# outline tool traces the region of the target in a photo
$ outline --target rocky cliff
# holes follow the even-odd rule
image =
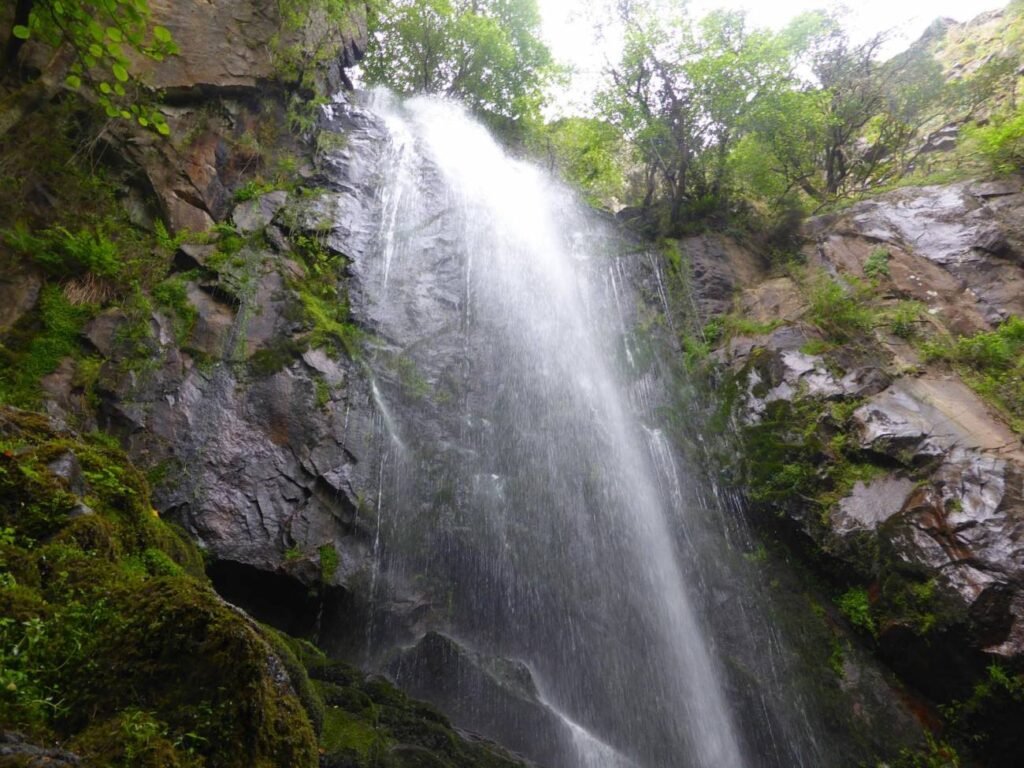
[[[681,242],[681,251],[688,257],[705,326],[703,338],[714,347],[721,412],[740,439],[713,460],[747,492],[753,523],[806,563],[864,644],[898,673],[911,698],[920,698],[937,733],[993,766],[1018,764],[1023,748],[1013,724],[1021,708],[1021,538],[1024,528],[1021,362],[1024,344],[1021,332],[1024,200],[1018,178],[896,190],[806,222],[801,265],[767,270],[749,250],[713,237]],[[945,747],[936,747],[936,759],[951,760]],[[742,460],[736,464],[727,453],[738,446]]]
[[[322,163],[344,149],[344,134],[320,134],[321,107],[348,85],[344,69],[357,61],[366,43],[366,5],[306,2],[299,17],[288,4],[226,0],[196,5],[153,0],[151,22],[169,28],[181,51],[162,62],[135,62],[171,129],[169,138],[99,116],[90,101],[69,92],[42,106],[0,142],[5,174],[20,178],[0,195],[4,226],[0,256],[0,448],[0,576],[2,680],[0,765],[519,765],[498,747],[458,735],[444,716],[391,687],[257,622],[225,599],[294,636],[335,638],[335,651],[366,632],[362,608],[348,587],[367,575],[374,507],[363,491],[373,486],[373,397],[356,355],[361,329],[356,292],[334,230],[348,225],[332,216],[338,198],[374,197],[370,178],[361,189],[328,187]],[[46,50],[27,44],[4,86],[15,89],[36,70]]]
[[[99,120],[89,104],[65,94],[0,143],[7,188],[0,199],[5,227],[0,255],[0,395],[1,444],[3,653],[58,666],[65,633],[90,641],[74,649],[84,678],[32,681],[33,667],[7,665],[23,677],[7,679],[0,761],[43,759],[99,765],[515,765],[516,759],[486,743],[465,739],[436,711],[303,643],[280,636],[248,617],[318,643],[333,656],[363,660],[372,631],[410,647],[379,664],[418,694],[449,707],[459,724],[504,735],[514,747],[551,739],[565,726],[544,706],[527,666],[479,653],[428,627],[426,619],[479,606],[448,606],[442,586],[411,580],[373,593],[392,417],[415,424],[425,479],[460,461],[451,398],[463,395],[459,349],[448,332],[458,313],[442,282],[456,266],[441,260],[421,266],[426,282],[407,286],[402,310],[372,301],[371,242],[380,233],[382,124],[337,94],[365,44],[365,8],[357,2],[326,25],[315,2],[310,23],[295,25],[273,4],[226,0],[198,5],[152,0],[153,17],[172,31],[182,52],[147,71],[171,130],[170,139]],[[764,578],[765,591],[722,588],[703,607],[725,637],[732,695],[751,711],[761,706],[750,659],[777,636],[745,637],[738,612],[777,611],[810,672],[800,681],[844,764],[913,749],[923,728],[973,747],[987,765],[1017,764],[1024,606],[1021,590],[1022,474],[1020,371],[1024,233],[1018,180],[899,190],[806,223],[803,266],[772,271],[745,245],[714,234],[684,241],[661,265],[641,248],[621,260],[618,277],[648,299],[630,310],[625,349],[644,360],[637,397],[666,397],[676,384],[652,362],[643,339],[700,322],[677,352],[694,370],[713,346],[718,405],[701,415],[689,400],[676,437],[723,474],[717,488],[743,488],[750,500],[750,520],[770,546],[743,532],[731,559],[708,567],[745,569]],[[465,531],[454,525],[405,537],[482,559]],[[424,482],[411,497],[429,511],[454,508],[451,490]],[[415,235],[426,249],[444,254],[448,236],[426,227]],[[686,438],[697,418],[707,418],[706,441]],[[466,689],[477,690],[493,707],[466,706]],[[167,683],[188,672],[197,678],[183,690]],[[426,341],[405,348],[396,340],[420,334]],[[428,307],[446,322],[427,327]],[[737,442],[711,439],[731,427]],[[110,594],[86,601],[84,588]],[[936,741],[935,761],[951,754]]]

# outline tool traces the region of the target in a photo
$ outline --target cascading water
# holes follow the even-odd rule
[[[566,190],[531,165],[510,159],[486,131],[452,103],[418,98],[402,104],[378,93],[363,117],[387,128],[374,163],[349,153],[349,175],[373,179],[378,191],[375,232],[364,232],[367,256],[352,265],[376,335],[369,358],[380,421],[381,459],[368,657],[414,687],[423,665],[408,654],[388,654],[396,645],[415,643],[426,631],[441,657],[471,662],[479,677],[461,674],[457,723],[486,732],[550,766],[739,768],[756,765],[814,765],[813,739],[796,726],[779,726],[788,716],[763,693],[744,710],[717,654],[707,615],[717,609],[702,562],[718,558],[700,543],[708,538],[692,515],[673,449],[657,421],[659,377],[629,327],[654,316],[631,297],[624,243]],[[480,688],[484,679],[506,686],[510,702],[530,701],[541,714],[529,714]],[[666,298],[655,260],[640,252],[631,258],[654,276],[656,302]],[[770,737],[752,738],[751,716],[764,720]]]

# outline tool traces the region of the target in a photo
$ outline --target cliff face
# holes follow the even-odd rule
[[[1012,723],[1022,704],[1018,677],[1024,659],[1020,540],[1024,532],[1020,381],[1024,201],[1018,179],[897,190],[805,223],[804,267],[755,275],[756,260],[733,245],[719,258],[709,258],[706,243],[691,242],[697,289],[702,307],[723,339],[713,356],[725,369],[727,409],[733,416],[742,458],[731,478],[748,489],[754,523],[807,559],[863,642],[896,671],[909,689],[943,708],[947,738],[972,742],[986,765],[1016,765],[1023,749]]]
[[[462,349],[448,332],[460,319],[444,281],[459,278],[454,260],[421,265],[424,282],[407,286],[399,309],[372,300],[371,244],[380,232],[380,170],[385,128],[356,107],[321,110],[365,45],[365,7],[355,3],[341,21],[290,26],[274,5],[235,0],[197,4],[152,0],[154,20],[170,28],[183,51],[148,72],[173,133],[167,140],[120,126],[102,126],[69,98],[50,106],[0,149],[25,182],[0,201],[9,220],[25,217],[34,236],[4,236],[0,265],[0,331],[4,401],[45,411],[46,422],[6,409],[0,413],[3,483],[46,500],[47,525],[30,531],[5,497],[0,563],[14,580],[0,583],[0,595],[20,623],[2,627],[7,650],[23,642],[29,627],[66,613],[69,589],[49,563],[56,554],[89,568],[99,554],[106,559],[100,583],[115,590],[114,627],[143,602],[152,612],[129,622],[117,648],[95,647],[105,665],[138,664],[165,651],[171,662],[107,698],[83,682],[82,709],[51,723],[3,710],[21,731],[0,754],[34,755],[56,737],[97,765],[128,764],[140,755],[105,752],[124,730],[153,729],[152,763],[379,765],[514,765],[515,760],[488,745],[460,740],[443,717],[372,678],[257,626],[215,598],[192,549],[175,534],[149,532],[150,506],[201,546],[209,579],[223,597],[283,631],[318,640],[331,654],[361,658],[372,630],[415,645],[389,664],[415,692],[450,706],[463,723],[501,733],[525,749],[567,727],[544,706],[526,666],[473,651],[426,627],[447,612],[485,609],[447,604],[438,584],[394,583],[370,609],[388,447],[386,398],[417,434],[417,477],[436,478],[467,459],[456,448],[461,425],[449,398],[465,396]],[[719,367],[717,429],[733,426],[739,441],[703,444],[696,453],[722,462],[728,483],[748,492],[753,524],[775,544],[714,565],[762,574],[774,597],[728,585],[708,610],[735,667],[731,693],[752,711],[762,706],[752,674],[758,643],[721,604],[756,612],[762,599],[797,618],[789,633],[811,669],[805,685],[845,762],[912,747],[945,709],[947,736],[976,741],[987,765],[1015,765],[1023,752],[1013,726],[1020,713],[1024,632],[1022,476],[1019,316],[1024,315],[1024,198],[1017,180],[1002,181],[899,190],[806,224],[803,268],[773,273],[744,245],[714,235],[683,241],[676,271],[691,278],[675,298],[690,308],[691,288]],[[240,647],[224,674],[246,675],[265,733],[209,690],[187,699],[205,721],[173,721],[180,690],[149,692],[186,668],[200,636],[214,641],[196,657],[208,672]],[[647,300],[631,310],[625,349],[647,357],[641,326],[671,328],[660,266],[638,251],[617,278],[636,285]],[[409,545],[484,558],[459,526],[405,532]],[[94,148],[85,173],[78,148],[41,170],[27,161],[69,137]],[[84,250],[99,265],[108,241],[121,259],[94,281],[79,261]],[[425,481],[408,498],[446,511],[455,501]],[[95,458],[94,430],[115,435],[128,452]],[[673,381],[649,382],[648,359],[636,392],[669,400]],[[813,575],[812,601],[801,601],[808,582],[779,561],[796,552]],[[416,235],[424,249],[441,255],[452,237],[426,227]],[[465,706],[465,689],[481,690],[494,709]],[[359,350],[369,340],[382,363],[369,367]],[[872,652],[900,676],[896,688],[870,656]],[[169,637],[167,647],[150,647],[153,626]],[[258,736],[237,750],[232,729]],[[129,488],[119,496],[106,471]],[[145,537],[115,527],[139,524]]]
[[[373,515],[358,489],[370,487],[373,411],[368,383],[353,355],[362,332],[349,312],[347,256],[329,230],[336,196],[373,196],[373,189],[331,189],[318,164],[345,139],[324,140],[317,129],[321,105],[338,92],[366,43],[366,6],[311,3],[301,25],[279,15],[280,5],[233,0],[197,4],[152,0],[152,22],[170,29],[182,51],[162,63],[137,62],[150,84],[161,91],[158,107],[172,128],[170,138],[98,119],[89,105],[70,94],[44,106],[0,142],[5,171],[22,177],[0,196],[5,221],[0,260],[0,448],[0,604],[0,653],[3,659],[0,764],[173,765],[519,765],[518,761],[486,743],[461,739],[442,715],[391,687],[254,621],[218,597],[214,590],[293,635],[347,637],[365,630],[345,584],[366,574]],[[27,46],[21,64],[30,73],[39,50]],[[113,447],[103,434],[116,435],[128,456]]]

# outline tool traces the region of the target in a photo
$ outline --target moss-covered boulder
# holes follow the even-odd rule
[[[83,437],[53,429],[44,416],[0,408],[0,676],[0,725],[26,733],[38,741],[60,742],[94,766],[314,766],[319,761],[314,728],[297,691],[309,687],[300,669],[285,662],[259,626],[217,596],[204,579],[200,552],[178,531],[158,518],[150,506],[146,481],[120,451],[101,436]]]

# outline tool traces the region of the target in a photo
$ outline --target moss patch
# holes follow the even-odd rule
[[[0,721],[40,739],[65,744],[94,766],[315,766],[317,755],[312,719],[300,699],[302,691],[312,698],[299,663],[241,614],[218,598],[202,577],[202,559],[194,546],[152,512],[145,478],[107,441],[54,431],[42,416],[0,407],[0,606]]]

